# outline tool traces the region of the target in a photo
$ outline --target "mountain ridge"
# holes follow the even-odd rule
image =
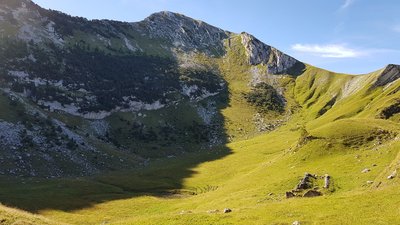
[[[220,40],[221,41],[228,38],[228,36],[233,34],[238,35],[232,32],[216,27],[205,22],[200,20],[197,20],[180,13],[169,11],[160,11],[152,14],[140,21],[133,22],[112,20],[106,19],[99,19],[85,20],[92,22],[103,22],[107,23],[109,22],[114,23],[114,22],[122,24],[130,24],[136,27],[137,25],[145,23],[155,23],[152,20],[156,19],[160,21],[167,19],[171,22],[171,18],[177,19],[182,21],[189,21],[189,23],[195,23],[193,24],[203,25],[208,29],[212,30],[216,30]],[[273,51],[278,51],[278,55],[282,54],[288,56],[290,61],[299,61],[290,56],[287,55],[275,48],[269,45],[263,43],[252,35],[245,32],[241,32],[240,34],[246,36],[246,40],[253,40],[259,45],[263,45],[266,47],[258,47],[261,48],[267,48],[262,51],[261,49],[260,53],[267,51],[266,49],[273,49]],[[31,0],[19,0],[12,3],[17,4],[28,3],[33,4],[42,10],[47,11],[47,10],[42,8]],[[259,59],[253,58],[249,60],[251,64],[258,64],[262,61],[267,59]],[[84,19],[86,18],[71,16],[59,11],[51,10],[57,13],[65,15],[72,18],[80,18]],[[183,30],[184,24],[178,24],[177,24],[176,20],[174,25]],[[283,70],[278,68],[274,70],[277,71]],[[386,66],[393,65],[397,65],[395,64],[389,64]],[[163,32],[166,33],[173,33],[171,32]],[[257,50],[257,47],[252,49]],[[182,46],[182,43],[178,44]],[[155,27],[151,29],[156,29]],[[243,42],[246,42],[245,39]]]
[[[18,135],[16,144],[4,139],[4,146],[19,149],[22,156],[17,157],[26,168],[12,173],[39,174],[31,162],[19,159],[19,157],[33,157],[22,152],[26,147],[35,149],[46,140],[51,151],[42,149],[47,154],[54,156],[52,176],[63,176],[65,169],[58,168],[58,158],[66,159],[72,147],[81,151],[71,162],[83,168],[80,175],[96,173],[108,167],[124,168],[132,165],[143,166],[147,157],[164,157],[185,152],[177,149],[208,149],[229,142],[276,129],[290,119],[299,107],[314,108],[316,117],[323,117],[339,100],[348,98],[369,86],[372,91],[382,86],[387,89],[399,79],[398,66],[392,65],[363,77],[341,76],[306,64],[262,42],[248,33],[235,34],[180,14],[165,11],[152,14],[142,21],[130,23],[106,20],[88,20],[41,8],[30,0],[17,1],[7,1],[0,4],[0,28],[4,34],[0,39],[1,50],[0,83],[4,98],[3,103],[20,105],[18,109],[3,106],[13,113],[19,110],[19,114],[4,121],[3,126],[11,129],[2,136]],[[99,142],[116,151],[96,160]],[[385,110],[382,116],[390,118],[398,107],[394,103]],[[59,140],[44,131],[46,129],[56,130],[63,138]],[[294,90],[303,83],[314,91],[303,89],[303,94]],[[119,155],[111,165],[105,163],[114,154]],[[184,111],[186,120],[179,120],[175,116]],[[128,154],[132,164],[122,163]],[[153,145],[148,141],[157,136],[157,143]],[[37,153],[46,161],[52,157]],[[324,95],[330,88],[333,98]],[[33,118],[36,114],[42,115],[37,122]],[[22,114],[27,124],[20,125]],[[196,139],[196,147],[190,144],[192,139]],[[337,79],[337,84],[330,84],[332,79]],[[9,151],[7,157],[16,158]],[[325,87],[314,86],[318,82]],[[58,157],[55,149],[62,152]],[[239,116],[235,111],[244,113]]]

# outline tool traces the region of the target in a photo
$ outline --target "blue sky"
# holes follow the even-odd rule
[[[38,4],[45,8],[60,10],[74,16],[80,16],[92,19],[111,19],[131,22],[140,21],[152,13],[165,10],[181,13],[193,18],[202,20],[215,26],[237,33],[244,31],[252,34],[267,44],[271,45],[307,63],[337,72],[358,74],[370,72],[381,68],[390,63],[400,64],[400,1],[396,0],[259,0],[120,0],[33,0]]]

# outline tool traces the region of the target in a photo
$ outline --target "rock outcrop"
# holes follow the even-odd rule
[[[326,174],[325,173],[324,180],[324,188],[327,189],[330,187],[330,183],[331,183],[330,179],[331,179],[330,175]]]
[[[295,59],[270,46],[265,44],[253,36],[247,33],[242,33],[241,36],[242,40],[242,44],[244,45],[248,59],[248,63],[252,65],[257,65],[262,64],[267,65],[268,69],[268,73],[273,74],[281,74],[286,72],[296,65],[295,64],[300,62]]]
[[[331,176],[327,174],[323,176],[319,176],[311,174],[307,172],[306,172],[302,179],[301,178],[299,182],[294,189],[285,193],[285,197],[287,198],[300,197],[313,197],[322,196],[323,194],[319,187],[320,179],[323,179],[324,184],[323,188],[325,189],[324,193],[329,190],[333,186],[331,180]]]
[[[389,64],[380,75],[373,86],[374,87],[384,86],[393,82],[399,79],[400,79],[400,65],[390,64]]]
[[[309,173],[305,173],[304,177],[302,178],[296,187],[295,190],[302,190],[312,188],[313,184],[313,180],[317,179],[317,177],[316,176]]]

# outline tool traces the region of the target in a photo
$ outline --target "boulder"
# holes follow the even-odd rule
[[[306,192],[303,196],[304,197],[314,197],[321,196],[322,194],[321,192],[314,190],[310,190]]]
[[[228,213],[232,212],[232,210],[228,208],[225,208],[223,212],[224,213]]]
[[[368,168],[366,168],[361,171],[362,173],[366,173],[370,172],[370,169]]]
[[[304,177],[303,177],[297,185],[295,189],[298,190],[302,190],[312,188],[312,184],[311,179],[317,179],[317,177],[316,176],[309,173],[305,173]]]
[[[391,174],[387,177],[387,179],[391,179],[395,178],[397,171],[393,171],[395,172],[391,172],[393,173]]]
[[[295,197],[295,194],[292,192],[286,192],[286,198],[291,198]]]

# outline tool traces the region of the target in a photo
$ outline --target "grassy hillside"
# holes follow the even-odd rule
[[[2,205],[0,205],[0,223],[6,225],[31,225],[38,224],[49,225],[64,224],[59,222],[55,222],[45,218],[45,217],[28,213],[21,210],[16,209],[7,207]]]
[[[286,123],[276,130],[247,140],[237,141],[207,152],[188,153],[182,156],[152,162],[146,168],[133,171],[117,172],[89,178],[48,180],[26,179],[4,180],[0,190],[0,198],[3,203],[43,215],[55,221],[73,224],[259,224],[291,224],[294,220],[305,224],[400,224],[398,206],[400,199],[397,194],[400,183],[398,177],[386,178],[399,168],[400,130],[399,122],[395,115],[383,120],[381,112],[399,99],[399,80],[385,88],[369,89],[382,71],[359,77],[332,73],[308,66],[305,73],[294,80],[294,85],[286,91],[286,95],[293,97],[293,107],[297,104],[297,110]],[[299,197],[287,199],[284,193],[293,189],[306,171],[321,176],[328,173],[331,177],[331,187],[324,190],[321,178],[316,183],[323,196],[311,198]],[[349,90],[349,82],[365,82],[363,88]],[[223,214],[224,207],[232,209],[231,213]]]
[[[296,151],[287,150],[297,144],[299,133],[288,127],[250,140],[229,144],[230,155],[218,160],[202,163],[191,170],[191,174],[183,180],[182,187],[177,190],[176,182],[186,164],[197,161],[201,155],[194,155],[153,165],[146,171],[119,173],[95,178],[74,180],[44,181],[40,182],[26,181],[25,186],[15,182],[12,189],[2,188],[2,199],[6,198],[10,203],[44,215],[52,219],[73,224],[97,224],[107,221],[113,224],[203,224],[289,224],[295,220],[301,221],[305,224],[333,224],[398,223],[397,205],[399,201],[396,194],[399,185],[398,180],[387,180],[386,177],[392,172],[388,167],[396,157],[400,146],[398,141],[391,140],[376,149],[369,145],[356,149],[346,148],[339,144],[328,147],[324,141],[317,140],[312,141]],[[328,173],[332,176],[334,186],[321,197],[285,199],[284,192],[292,189],[305,172],[311,172],[320,175]],[[224,207],[230,207],[234,211],[229,214],[221,214]],[[369,173],[360,173],[365,168],[372,169]],[[207,213],[207,211],[219,209],[218,213]],[[369,127],[362,127],[361,130],[369,130]],[[326,130],[321,133],[330,133]],[[367,184],[370,179],[373,183]]]

